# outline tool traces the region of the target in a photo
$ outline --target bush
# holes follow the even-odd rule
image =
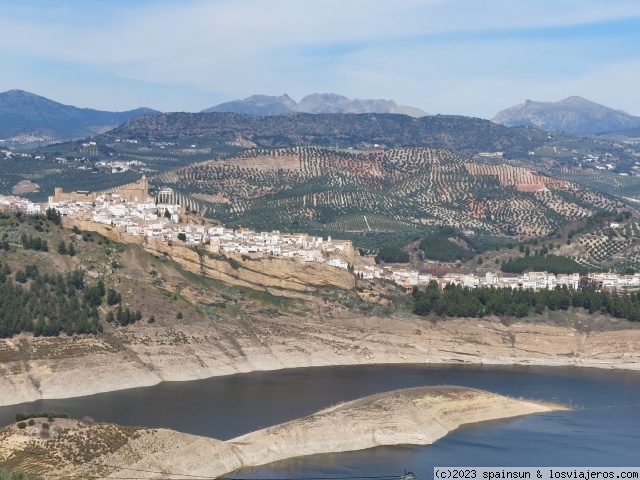
[[[183,319],[183,314],[180,310],[175,317],[179,320]]]
[[[387,246],[380,249],[378,255],[375,256],[376,263],[384,262],[387,263],[405,263],[409,262],[409,254],[401,249],[396,247]]]
[[[18,412],[15,417],[17,422],[35,418],[47,418],[51,417],[56,418],[68,418],[68,413],[46,412],[31,412],[33,413]]]
[[[454,233],[451,228],[443,227],[437,231],[428,235],[420,242],[419,247],[424,253],[425,257],[428,259],[446,262],[452,262],[458,260],[465,261],[474,257],[474,252],[466,249],[450,241],[449,238]]]
[[[46,422],[42,424],[42,429],[49,430],[50,428],[50,427],[49,423],[46,423]]]
[[[88,416],[84,416],[86,417],[83,417],[82,422],[86,424],[91,425],[95,423],[95,421],[92,417]]]
[[[25,272],[21,270],[18,270],[15,275],[15,280],[19,283],[23,284],[27,282],[27,276]]]
[[[17,427],[20,429],[25,429],[27,425],[26,422],[22,421],[17,424]]]
[[[35,425],[35,423],[34,419],[30,419],[28,423],[29,426],[31,426]]]

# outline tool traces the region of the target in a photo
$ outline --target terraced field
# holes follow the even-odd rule
[[[619,200],[568,181],[544,176],[525,168],[511,165],[483,165],[473,164],[449,150],[422,148],[401,148],[365,151],[310,147],[293,147],[280,149],[253,149],[235,157],[196,164],[158,175],[150,180],[156,185],[170,187],[192,199],[201,210],[206,207],[209,215],[229,224],[267,228],[303,228],[350,233],[416,231],[431,225],[448,225],[487,234],[526,237],[543,235],[570,221],[588,216],[599,210],[613,211],[624,206]]]
[[[564,245],[558,245],[557,254],[567,256],[584,266],[622,272],[629,267],[640,271],[640,224],[636,215],[621,223],[616,222],[619,226],[611,227],[608,222],[588,227],[576,235]]]
[[[632,176],[623,176],[612,173],[599,172],[601,173],[558,173],[557,177],[576,183],[584,185],[597,190],[621,197],[628,197],[640,199],[640,177]]]
[[[75,129],[62,134],[54,129],[43,128],[20,134],[4,139],[0,142],[0,146],[8,148],[23,149],[35,148],[61,142],[69,141],[69,139],[81,139],[103,134],[116,127],[118,125],[115,124],[111,125],[98,125]]]

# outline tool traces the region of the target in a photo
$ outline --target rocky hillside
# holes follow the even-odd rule
[[[167,113],[158,115],[137,117],[99,138],[99,142],[107,143],[130,139],[139,142],[173,142],[193,144],[197,146],[217,144],[237,145],[243,147],[284,147],[310,145],[350,148],[389,148],[401,146],[427,146],[435,148],[444,148],[469,156],[482,152],[504,152],[505,156],[527,157],[529,152],[548,143],[548,135],[544,132],[529,128],[509,128],[483,119],[457,116],[432,116],[417,118],[402,115],[380,114],[310,114],[296,113],[274,116],[254,116],[229,113]]]
[[[298,104],[286,94],[279,96],[254,95],[243,100],[237,100],[226,102],[204,110],[205,113],[216,112],[227,112],[260,116],[269,115],[279,115],[293,112],[319,114],[324,113],[387,113],[407,115],[413,117],[419,117],[428,116],[427,112],[415,107],[398,105],[395,101],[379,99],[373,100],[353,99],[330,93],[306,95]]]
[[[541,102],[528,100],[524,103],[498,112],[492,121],[507,126],[530,126],[548,131],[563,132],[576,135],[595,134],[625,130],[640,127],[640,117],[633,116],[623,111],[613,109],[590,101],[578,96],[573,96],[557,102]]]
[[[0,146],[15,148],[30,148],[82,138],[90,137],[103,133],[132,118],[142,114],[152,114],[157,112],[148,108],[144,108],[123,112],[111,112],[80,108],[61,104],[43,97],[19,90],[12,90],[0,94]]]
[[[157,176],[152,181],[156,184],[170,187],[187,194],[208,207],[210,215],[226,223],[261,228],[282,228],[294,230],[340,232],[345,235],[407,231],[415,231],[426,225],[447,225],[496,235],[534,236],[543,235],[570,221],[591,215],[599,210],[613,211],[622,206],[619,201],[568,181],[544,176],[525,168],[508,165],[482,165],[470,162],[448,150],[421,148],[399,148],[388,150],[359,151],[308,147],[268,150],[251,150],[233,158],[196,164]]]
[[[294,107],[298,104],[286,94],[280,96],[254,95],[242,100],[236,100],[222,103],[206,109],[201,113],[228,112],[246,115],[266,116],[286,114],[292,112]]]

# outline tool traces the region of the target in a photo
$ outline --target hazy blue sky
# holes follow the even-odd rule
[[[146,105],[164,111],[198,111],[222,102],[259,93],[278,95],[286,92],[296,101],[310,92],[333,92],[353,98],[385,98],[424,109],[430,113],[459,114],[491,118],[497,111],[527,100],[556,101],[574,94],[640,116],[640,0],[132,0],[1,0],[0,91],[23,89],[66,104],[117,111]]]

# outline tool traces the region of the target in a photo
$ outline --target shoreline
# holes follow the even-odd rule
[[[264,319],[251,333],[234,331],[234,337],[222,331],[212,340],[210,327],[189,326],[154,329],[145,327],[117,338],[123,346],[119,349],[113,347],[114,342],[103,338],[21,338],[35,358],[0,363],[0,406],[16,405],[43,399],[62,399],[157,385],[165,381],[188,381],[251,372],[298,368],[361,365],[405,364],[572,367],[640,371],[640,330],[605,331],[581,334],[569,328],[546,325],[516,324],[506,326],[491,320],[448,320],[433,325],[418,319],[371,319],[355,317],[350,319],[296,322],[289,319],[281,320],[277,327],[288,328],[268,337],[256,332],[264,328],[273,329],[277,321]],[[39,351],[48,352],[48,358],[38,358]],[[14,348],[25,347],[14,339]]]
[[[37,468],[59,475],[118,478],[128,477],[133,469],[145,478],[157,478],[157,473],[175,471],[190,475],[217,477],[248,467],[255,467],[294,457],[359,450],[388,445],[429,445],[463,425],[533,414],[569,410],[565,405],[513,398],[474,388],[445,385],[409,388],[380,393],[332,406],[303,417],[251,432],[226,441],[186,434],[171,430],[136,427],[129,428],[111,424],[93,424],[62,418],[55,424],[60,428],[47,438],[57,438],[39,459]],[[0,429],[0,460],[12,459],[12,467],[30,467],[32,449],[44,441],[38,439],[41,423],[47,419],[38,419],[34,425],[20,429],[14,424]],[[115,433],[121,441],[90,455],[94,457],[77,463],[73,455],[88,438],[113,438]],[[62,433],[68,429],[73,434]]]

